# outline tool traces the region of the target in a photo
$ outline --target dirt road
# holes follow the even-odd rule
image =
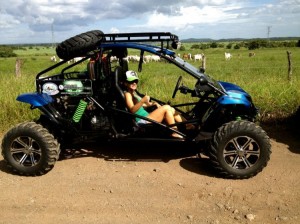
[[[36,177],[24,177],[12,174],[7,168],[1,156],[0,159],[0,223],[32,223],[143,223],[207,223],[211,224],[244,223],[300,223],[300,140],[287,134],[283,130],[270,134],[272,141],[272,153],[270,162],[263,172],[250,179],[244,180],[230,180],[217,177],[211,169],[207,158],[198,159],[190,153],[188,149],[182,149],[182,145],[173,146],[168,150],[165,146],[140,143],[138,146],[127,145],[91,145],[71,156],[57,162],[54,168],[47,175]]]

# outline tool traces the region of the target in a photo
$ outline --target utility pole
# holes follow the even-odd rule
[[[55,42],[54,35],[53,22],[51,25],[52,39],[52,48],[55,48]]]
[[[272,26],[267,26],[267,35],[268,45],[270,45],[270,35]]]

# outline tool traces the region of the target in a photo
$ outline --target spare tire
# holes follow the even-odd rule
[[[103,36],[103,32],[99,30],[92,30],[94,31],[89,31],[75,36],[68,39],[60,43],[56,48],[56,52],[58,57],[64,60],[68,60],[73,58],[76,57],[80,57],[84,56],[90,51],[94,50],[101,41],[106,40]]]

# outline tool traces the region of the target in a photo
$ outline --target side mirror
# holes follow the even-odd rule
[[[173,41],[171,45],[173,49],[179,49],[181,45],[181,42],[179,42]]]

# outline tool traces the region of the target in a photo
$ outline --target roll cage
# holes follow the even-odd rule
[[[198,80],[200,80],[201,84],[208,86],[216,91],[222,95],[226,94],[226,90],[222,86],[221,84],[190,64],[179,57],[177,57],[175,51],[169,50],[172,46],[173,49],[177,49],[181,44],[177,35],[175,35],[169,32],[150,32],[148,33],[127,33],[107,34],[103,34],[103,39],[97,46],[93,51],[87,53],[83,59],[62,69],[61,74],[64,74],[65,71],[74,66],[92,57],[99,52],[108,49],[135,49],[141,51],[141,59],[144,52],[148,52],[159,56],[172,63],[192,76]],[[36,80],[40,79],[41,76],[49,71],[58,67],[67,61],[62,61],[44,70],[37,74]],[[140,59],[139,71],[141,70],[142,60]]]

